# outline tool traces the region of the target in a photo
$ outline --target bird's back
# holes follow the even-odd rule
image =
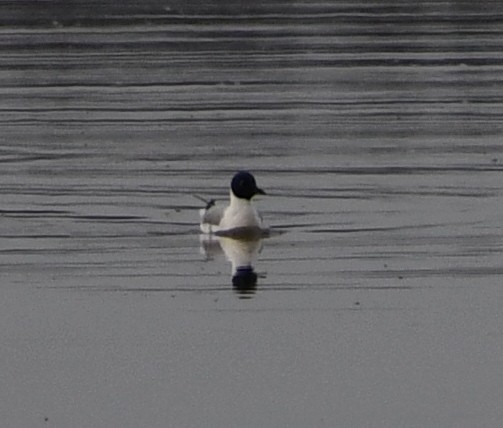
[[[224,214],[225,206],[213,205],[211,206],[200,210],[201,221],[200,226],[203,233],[211,233],[219,230],[219,226]]]

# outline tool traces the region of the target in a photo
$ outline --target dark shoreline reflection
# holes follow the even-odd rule
[[[255,294],[257,287],[258,276],[254,269],[254,265],[263,246],[261,237],[243,238],[234,238],[218,236],[211,236],[201,235],[201,251],[209,260],[217,255],[224,254],[228,261],[230,261],[232,266],[231,275],[231,281],[235,292],[242,298],[250,298]]]

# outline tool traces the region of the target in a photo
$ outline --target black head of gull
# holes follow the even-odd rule
[[[261,189],[257,187],[255,179],[251,173],[245,171],[241,171],[236,173],[232,180],[231,185],[231,189],[233,194],[238,198],[243,199],[250,200],[254,195],[259,194],[265,195],[265,192]]]

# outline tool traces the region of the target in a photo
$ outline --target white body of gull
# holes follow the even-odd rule
[[[258,194],[266,194],[263,190],[257,187],[255,179],[249,172],[243,171],[236,173],[231,182],[230,197],[230,203],[226,206],[217,206],[213,200],[208,203],[205,209],[200,210],[201,220],[200,226],[203,233],[210,234],[225,235],[258,234],[264,232],[262,220],[255,208],[252,204],[251,199]]]

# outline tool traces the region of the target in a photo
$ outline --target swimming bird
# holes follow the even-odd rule
[[[201,221],[200,226],[203,233],[210,234],[214,233],[220,235],[232,236],[233,235],[241,235],[258,234],[262,232],[262,219],[250,201],[257,194],[265,195],[265,192],[257,186],[254,176],[250,173],[246,171],[239,171],[234,176],[231,182],[230,193],[230,202],[228,206],[224,206],[216,205],[214,200],[208,202],[206,208],[200,210]]]

